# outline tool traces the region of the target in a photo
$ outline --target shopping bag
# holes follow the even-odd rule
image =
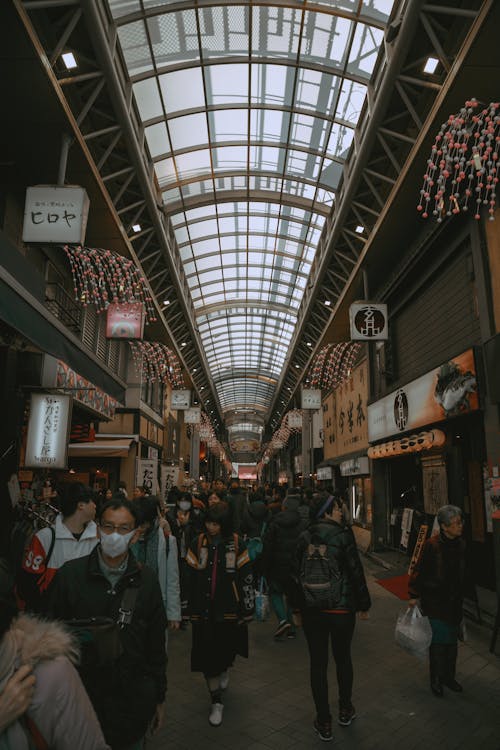
[[[407,609],[404,613],[400,613],[397,620],[395,631],[395,639],[397,644],[409,653],[422,660],[426,659],[432,638],[432,631],[428,617],[423,616],[419,609],[416,605],[415,607]]]
[[[258,587],[255,591],[255,600],[254,619],[259,622],[263,622],[267,620],[270,614],[270,610],[269,597],[267,591],[267,584],[263,575],[260,578]]]

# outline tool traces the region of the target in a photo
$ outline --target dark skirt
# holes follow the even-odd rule
[[[248,628],[246,624],[239,625],[234,622],[219,622],[208,621],[199,623],[192,623],[191,672],[201,672],[208,677],[213,677],[218,675],[233,664],[235,656],[239,655],[248,658]]]

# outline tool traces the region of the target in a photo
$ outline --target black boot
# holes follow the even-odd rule
[[[442,680],[444,673],[444,653],[443,649],[446,648],[440,644],[431,644],[429,648],[430,680],[431,689],[434,695],[438,697],[443,697],[443,692]]]
[[[442,681],[445,686],[454,692],[463,692],[463,687],[455,680],[457,655],[457,645],[446,645],[446,667],[445,676]]]

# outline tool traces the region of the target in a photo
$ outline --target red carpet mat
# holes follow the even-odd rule
[[[378,584],[385,588],[400,599],[404,600],[408,600],[408,581],[409,577],[407,573],[402,575],[375,580]]]

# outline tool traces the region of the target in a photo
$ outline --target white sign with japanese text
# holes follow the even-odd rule
[[[35,186],[27,188],[26,196],[22,240],[28,243],[61,243],[84,244],[89,208],[89,198],[84,188],[77,186]]]
[[[185,424],[199,424],[201,421],[201,407],[191,407],[190,409],[186,409],[184,413],[184,420]]]
[[[68,395],[33,393],[31,397],[31,402],[24,467],[38,467],[63,469],[67,467],[67,446],[68,448],[72,397]]]
[[[135,485],[138,487],[143,487],[151,494],[156,494],[158,490],[158,458],[139,459],[139,457],[136,461],[136,481]]]

